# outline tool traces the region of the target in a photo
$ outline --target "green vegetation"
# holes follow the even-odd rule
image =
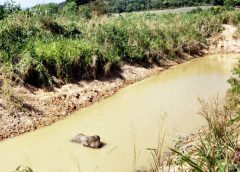
[[[232,91],[237,94],[240,94],[240,79],[239,81],[240,75],[240,61],[238,65],[234,70],[233,72],[234,76],[229,80],[229,84],[230,83],[232,87]]]
[[[240,0],[225,0],[224,3],[224,5],[231,6],[240,6]]]
[[[229,93],[229,102],[232,108],[234,108],[239,115],[236,116],[235,121],[237,120],[240,121],[240,105],[239,107],[240,103],[240,60],[237,66],[234,70],[233,73],[233,77],[228,81],[231,85],[232,88],[230,92]]]
[[[87,79],[100,77],[109,72],[120,67],[122,63],[128,63],[142,65],[150,65],[154,63],[161,65],[168,59],[173,60],[179,58],[183,58],[200,55],[204,47],[207,46],[207,38],[217,33],[222,30],[221,23],[237,22],[238,11],[231,11],[221,8],[214,8],[207,11],[193,12],[185,14],[165,14],[161,15],[151,14],[136,15],[138,14],[129,14],[123,17],[96,17],[90,20],[82,17],[83,13],[80,16],[78,10],[70,10],[75,8],[74,4],[70,4],[61,7],[51,4],[37,6],[30,10],[25,10],[16,12],[9,15],[0,21],[0,51],[1,63],[14,73],[12,79],[18,83],[28,83],[37,86],[50,86],[54,84],[56,78],[61,79],[67,82],[82,79]],[[88,14],[84,12],[84,16],[88,16]],[[82,12],[85,9],[81,8]]]
[[[12,1],[7,1],[3,4],[5,5],[0,5],[0,20],[1,20],[9,16],[9,15],[14,14],[20,11],[21,11],[21,10],[20,6],[16,4]]]
[[[36,11],[40,13],[40,15],[45,14],[53,14],[60,13],[65,14],[74,13],[79,16],[87,18],[90,18],[96,15],[115,13],[139,11],[154,10],[185,7],[204,5],[213,5],[240,6],[240,0],[67,0],[64,2],[59,4],[53,3],[42,5],[37,5],[28,11]],[[0,20],[14,13],[21,11],[20,5],[15,4],[13,0],[8,0],[2,5],[0,5]]]
[[[111,7],[112,12],[116,12],[120,13],[123,12],[128,12],[145,10],[158,9],[175,8],[187,6],[193,6],[209,4],[213,4],[214,3],[210,0],[110,0],[109,5]]]
[[[125,12],[140,11],[144,10],[161,9],[177,8],[182,7],[190,6],[209,5],[221,5],[238,6],[239,4],[239,0],[83,0],[85,1],[77,0],[68,0],[67,2],[73,3],[71,2],[73,2],[77,4],[78,5],[85,5],[91,8],[94,7],[98,6],[98,10],[100,7],[101,11],[103,8],[106,13],[120,13]]]

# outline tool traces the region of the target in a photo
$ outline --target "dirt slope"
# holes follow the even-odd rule
[[[209,53],[211,54],[220,53],[240,53],[240,39],[234,36],[237,29],[235,26],[229,25],[223,25],[224,29],[225,29],[221,34],[216,36],[217,37],[211,38],[210,43]]]

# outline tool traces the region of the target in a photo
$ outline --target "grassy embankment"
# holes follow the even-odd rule
[[[222,30],[221,24],[226,23],[236,23],[239,15],[234,11],[226,11],[219,8],[206,11],[176,15],[178,14],[156,15],[152,14],[136,15],[127,15],[123,18],[96,18],[89,20],[82,19],[75,15],[69,16],[58,14],[50,16],[44,14],[40,15],[36,12],[22,11],[16,14],[10,16],[0,21],[0,51],[1,63],[7,76],[18,83],[27,84],[31,84],[37,86],[49,86],[54,85],[56,78],[67,82],[82,79],[90,79],[100,77],[109,72],[120,67],[124,63],[128,63],[140,65],[148,65],[155,64],[162,65],[167,59],[174,60],[180,58],[187,58],[189,55],[194,56],[201,55],[202,51],[209,43],[205,40]]]

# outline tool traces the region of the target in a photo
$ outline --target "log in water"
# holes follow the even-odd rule
[[[223,97],[229,87],[227,80],[231,75],[231,71],[236,63],[240,55],[216,55],[195,59],[162,72],[158,75],[129,86],[121,90],[115,95],[91,106],[83,109],[49,127],[46,127],[33,132],[0,142],[0,172],[11,172],[18,166],[22,164],[30,166],[36,172],[92,172],[96,171],[103,172],[124,172],[133,171],[134,157],[134,149],[136,149],[136,160],[138,169],[148,168],[151,160],[149,151],[146,148],[156,148],[159,136],[166,135],[164,147],[165,149],[172,144],[177,135],[188,134],[195,131],[205,124],[203,118],[196,113],[200,108],[198,97],[207,99],[213,96]],[[102,141],[106,143],[104,147],[98,150],[89,149],[73,143],[69,141],[78,133],[83,133],[87,135],[100,135]]]

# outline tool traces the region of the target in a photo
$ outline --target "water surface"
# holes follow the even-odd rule
[[[33,132],[0,142],[0,172],[12,172],[18,165],[23,164],[31,166],[35,172],[77,172],[81,170],[83,172],[124,172],[132,171],[133,167],[134,147],[136,148],[137,160],[137,164],[138,168],[146,168],[151,160],[149,152],[145,148],[156,148],[158,141],[159,135],[166,134],[164,148],[170,147],[177,135],[188,134],[195,131],[205,124],[203,118],[196,113],[200,107],[197,99],[199,97],[207,99],[218,94],[222,98],[229,87],[227,80],[231,76],[231,71],[236,63],[237,59],[240,55],[214,55],[190,61],[167,70],[155,76],[129,86],[121,90],[115,95],[91,106],[81,110],[61,121],[57,122],[51,126],[43,128]],[[83,133],[89,135],[93,135],[98,134],[106,144],[102,149],[94,150],[72,143],[68,141],[78,133]]]

